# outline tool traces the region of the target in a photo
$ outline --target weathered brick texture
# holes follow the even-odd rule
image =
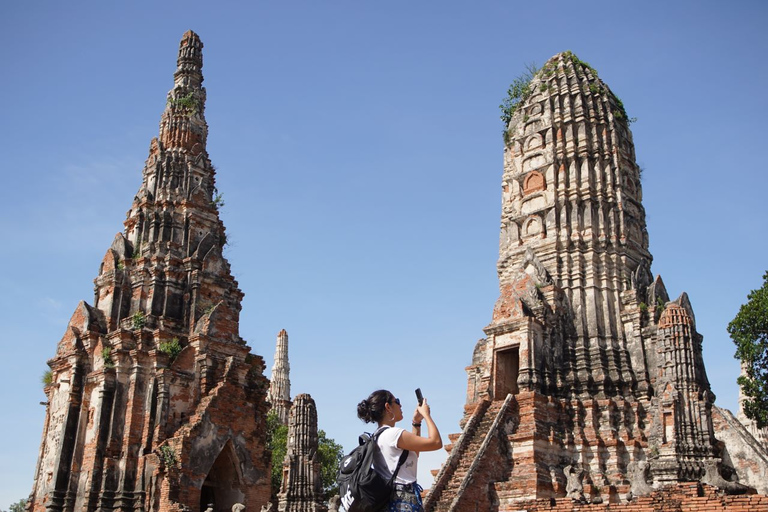
[[[42,445],[29,506],[29,511],[94,510],[199,511],[212,502],[216,511],[230,510],[237,501],[256,511],[270,500],[270,457],[265,445],[266,386],[262,357],[252,354],[238,334],[242,294],[221,251],[227,239],[219,214],[214,170],[205,148],[208,128],[204,116],[206,92],[202,85],[202,41],[190,30],[181,41],[174,81],[160,124],[160,137],[152,140],[141,185],[128,212],[124,232],[118,233],[103,259],[95,284],[94,305],[79,303],[50,363],[54,380],[46,388],[48,405]]]
[[[490,325],[472,353],[461,436],[453,436],[448,456],[424,505],[427,511],[530,510],[558,509],[573,510],[573,500],[600,501],[632,510],[648,510],[655,498],[643,497],[624,505],[631,496],[666,496],[657,505],[673,511],[682,481],[704,482],[733,493],[768,492],[768,453],[746,430],[729,421],[715,405],[702,358],[702,337],[696,330],[695,317],[687,293],[671,301],[661,278],[652,276],[640,175],[624,106],[590,66],[567,51],[550,59],[533,78],[511,117],[505,136],[500,249],[497,267],[500,289]],[[712,506],[714,493],[685,498],[706,507]],[[734,503],[766,503],[760,498],[726,498]],[[668,486],[676,491],[653,492]]]

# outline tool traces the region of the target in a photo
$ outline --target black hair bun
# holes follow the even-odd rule
[[[365,422],[368,423],[372,421],[371,415],[370,404],[367,399],[360,402],[357,407],[357,414],[360,419]]]

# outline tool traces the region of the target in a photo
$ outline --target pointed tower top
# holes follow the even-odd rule
[[[194,155],[204,152],[207,139],[207,126],[204,115],[206,92],[202,85],[204,79],[202,74],[203,60],[202,52],[203,44],[198,35],[190,30],[184,34],[180,43],[177,62],[177,68],[174,74],[174,86],[168,94],[166,108],[161,118],[159,140],[165,149],[179,148],[189,151]]]
[[[272,408],[276,413],[278,418],[282,424],[287,424],[289,411],[291,406],[290,391],[290,365],[288,355],[288,336],[286,330],[282,329],[278,334],[272,371],[270,387],[268,394],[268,401],[272,404]]]
[[[174,74],[176,86],[196,87],[200,87],[203,80],[202,73],[203,62],[202,51],[204,45],[197,34],[190,29],[183,36],[180,44],[177,62],[177,69],[175,75]]]

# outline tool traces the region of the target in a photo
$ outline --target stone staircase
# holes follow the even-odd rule
[[[466,424],[464,431],[455,443],[449,447],[449,456],[436,478],[435,483],[424,503],[425,512],[447,512],[457,510],[457,506],[463,492],[472,479],[474,471],[481,463],[492,438],[504,417],[511,401],[515,399],[509,394],[504,402],[497,401],[493,402],[485,401],[480,403]]]

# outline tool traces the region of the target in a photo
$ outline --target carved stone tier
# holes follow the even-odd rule
[[[300,394],[295,397],[293,405],[290,410],[288,425],[288,434],[286,455],[283,465],[283,475],[281,489],[278,495],[278,512],[324,512],[328,509],[325,503],[321,475],[321,463],[318,452],[318,440],[317,411],[314,401],[309,394]]]
[[[216,511],[229,510],[237,502],[256,510],[270,500],[269,459],[265,444],[267,401],[263,358],[252,353],[238,333],[242,294],[221,251],[227,239],[218,213],[214,171],[206,151],[205,90],[202,86],[202,41],[190,30],[181,41],[174,83],[160,121],[160,137],[152,140],[140,187],[126,216],[124,232],[116,235],[101,264],[95,282],[93,306],[80,302],[51,361],[53,381],[46,389],[48,404],[41,450],[29,506],[31,511],[95,510],[200,511],[212,503]]]
[[[278,333],[269,391],[268,394],[268,400],[271,405],[271,411],[274,411],[281,424],[285,425],[288,423],[289,413],[292,405],[290,395],[290,365],[288,355],[288,335],[284,328]]]
[[[531,500],[563,498],[616,503],[663,486],[691,480],[705,481],[734,493],[747,489],[737,479],[766,492],[768,488],[757,475],[766,474],[762,448],[756,464],[764,469],[746,469],[745,458],[718,441],[713,425],[713,396],[702,361],[702,336],[696,331],[694,314],[686,294],[671,302],[661,278],[652,276],[639,169],[624,107],[595,70],[568,51],[551,58],[529,83],[529,94],[519,102],[505,133],[500,250],[497,268],[501,290],[484,337],[476,343],[469,367],[463,432],[453,444],[425,504],[426,511],[515,510]]]

